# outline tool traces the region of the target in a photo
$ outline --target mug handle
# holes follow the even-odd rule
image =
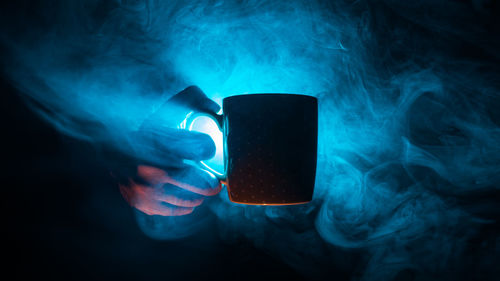
[[[215,113],[209,112],[197,112],[193,111],[188,114],[186,118],[181,124],[181,129],[186,129],[191,132],[195,120],[199,117],[208,117],[214,121],[217,125],[220,131],[223,132],[223,116]],[[223,184],[227,185],[226,180],[227,178],[225,174],[221,174],[210,167],[202,161],[193,161],[197,166],[203,170],[208,172],[213,175]]]

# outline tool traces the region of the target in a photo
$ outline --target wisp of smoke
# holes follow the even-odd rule
[[[317,277],[329,270],[329,264],[359,273],[353,279],[388,280],[411,274],[441,274],[448,269],[460,270],[460,264],[467,251],[467,242],[482,225],[496,223],[495,219],[482,217],[476,206],[461,204],[461,199],[497,190],[500,182],[500,145],[498,76],[492,75],[497,66],[478,60],[457,59],[452,51],[444,52],[450,42],[463,42],[497,58],[498,42],[488,42],[480,25],[455,28],[450,22],[470,22],[474,15],[489,15],[480,1],[468,8],[467,4],[444,1],[421,1],[420,5],[397,1],[380,2],[372,5],[364,2],[264,1],[62,1],[58,3],[43,3],[22,15],[38,23],[16,22],[23,32],[5,31],[0,38],[11,58],[4,63],[4,71],[21,91],[34,110],[63,133],[98,144],[110,145],[122,150],[123,136],[134,130],[169,97],[189,85],[197,85],[216,101],[234,94],[273,92],[308,94],[319,98],[320,120],[317,183],[313,202],[307,205],[282,207],[235,205],[222,192],[219,199],[209,202],[209,209],[217,216],[220,233],[228,243],[244,237],[309,277]],[[158,226],[158,232],[144,230],[151,237],[162,239],[184,237],[195,230],[176,231],[176,220],[167,220]],[[355,260],[363,267],[352,268]],[[438,275],[438,279],[455,277]],[[142,226],[147,218],[140,217]]]

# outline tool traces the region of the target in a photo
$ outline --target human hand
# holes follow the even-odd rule
[[[199,88],[191,86],[182,91],[170,99],[157,111],[144,122],[140,129],[129,138],[135,157],[134,170],[129,170],[125,174],[121,172],[127,179],[119,183],[120,192],[128,203],[133,207],[148,215],[173,216],[186,215],[192,213],[195,207],[201,205],[207,196],[212,196],[220,192],[221,184],[213,175],[196,167],[184,163],[184,160],[198,161],[210,158],[215,154],[215,146],[211,138],[207,135],[175,128],[190,111],[211,112],[215,113],[221,108],[215,103],[206,97]]]

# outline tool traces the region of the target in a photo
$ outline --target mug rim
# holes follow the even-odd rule
[[[293,96],[297,97],[310,98],[314,100],[317,100],[317,98],[313,96],[309,95],[292,93],[247,93],[249,94],[231,95],[233,96],[224,97],[223,100],[239,97],[258,96]]]

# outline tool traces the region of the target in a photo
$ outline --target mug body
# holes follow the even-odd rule
[[[224,164],[226,173],[226,182],[230,200],[235,203],[259,205],[285,205],[307,203],[312,199],[315,181],[317,154],[318,120],[318,112],[317,99],[311,96],[291,94],[250,94],[227,97],[223,101]]]

